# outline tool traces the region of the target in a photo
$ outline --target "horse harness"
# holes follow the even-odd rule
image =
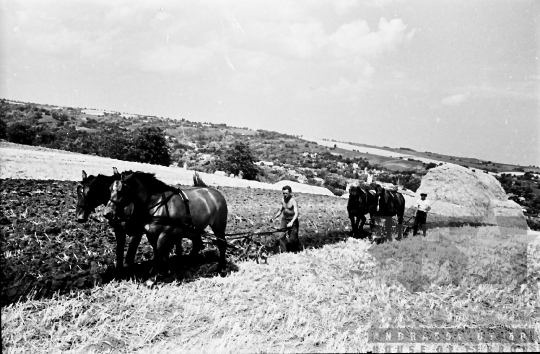
[[[178,224],[189,228],[196,231],[196,227],[194,226],[190,210],[189,199],[183,190],[177,189],[168,196],[163,193],[162,199],[155,204],[149,207],[148,210],[149,211],[155,207],[155,210],[150,216],[151,219],[155,220],[156,223],[173,225]],[[183,201],[186,209],[187,218],[187,222],[172,221],[168,207],[168,203],[174,195],[179,195]],[[164,206],[166,211],[166,216],[155,216],[155,214],[160,207]]]
[[[194,225],[193,222],[190,210],[189,199],[185,193],[185,192],[180,189],[175,189],[168,197],[163,192],[162,198],[155,204],[149,207],[148,206],[148,211],[155,208],[155,211],[150,215],[150,219],[159,224],[179,225],[184,226],[193,230],[198,231]],[[168,206],[168,202],[176,195],[179,195],[182,199],[184,203],[186,210],[187,218],[187,222],[182,222],[178,221],[172,222]],[[160,207],[164,206],[166,211],[167,216],[155,216],[155,214]],[[114,204],[118,204],[118,202],[111,199],[110,201],[114,203]]]

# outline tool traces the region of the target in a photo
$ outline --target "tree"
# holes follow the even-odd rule
[[[0,119],[0,139],[6,139],[7,137],[7,126],[6,122],[2,119]]]
[[[43,128],[45,127],[40,127],[37,129],[35,129],[36,134],[35,139],[36,143],[40,145],[47,145],[55,141],[57,137],[55,133],[50,130]]]
[[[28,145],[32,145],[35,138],[35,132],[31,126],[25,123],[19,122],[15,122],[17,123],[10,124],[7,129],[7,133],[8,141],[15,143],[23,144]]]
[[[340,189],[345,190],[347,185],[347,182],[345,178],[339,175],[335,174],[329,174],[324,177],[324,185],[327,187],[331,187],[335,189]]]
[[[253,153],[248,144],[244,144],[243,142],[235,142],[226,153],[220,168],[225,171],[232,174],[237,175],[242,171],[244,175],[244,179],[255,180],[257,176],[260,172],[258,167],[254,163],[256,160]]]
[[[151,127],[147,128],[138,129],[134,142],[134,147],[139,156],[138,162],[141,162],[159,165],[169,166],[171,163],[170,154],[162,129],[155,127]]]
[[[416,192],[418,188],[419,188],[421,183],[421,179],[417,177],[413,176],[411,176],[411,178],[403,184],[404,187],[415,192]]]

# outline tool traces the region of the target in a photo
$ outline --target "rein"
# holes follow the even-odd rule
[[[234,240],[251,238],[255,236],[266,235],[274,234],[275,233],[282,232],[287,230],[287,228],[280,228],[282,229],[277,229],[273,231],[261,232],[256,233],[249,231],[250,232],[245,232],[229,234],[225,234],[224,236],[228,238],[228,240],[217,236],[214,233],[206,232],[201,236],[207,237],[212,236],[219,240],[227,242],[228,244],[236,248],[236,246],[229,244],[228,241],[230,240]],[[236,237],[231,237],[231,236],[235,236]]]

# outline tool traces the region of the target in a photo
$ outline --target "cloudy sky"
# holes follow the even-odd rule
[[[29,1],[0,0],[0,97],[32,102],[111,110],[270,130],[313,137],[399,147],[529,165],[540,165],[540,1],[529,0],[243,0],[157,1],[153,0]]]

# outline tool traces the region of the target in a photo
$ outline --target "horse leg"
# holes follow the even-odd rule
[[[403,238],[403,214],[399,215],[398,216],[398,226],[397,224],[398,235],[397,239],[400,240],[404,239]]]
[[[174,240],[171,234],[169,229],[164,229],[161,233],[157,239],[157,245],[155,257],[159,275],[168,275],[169,271],[167,269],[167,260],[172,249],[174,245]]]
[[[218,271],[223,278],[226,274],[225,270],[226,268],[226,252],[227,242],[225,238],[225,233],[223,232],[219,232],[221,233],[214,232],[217,238],[217,245],[220,253],[217,271]]]
[[[355,215],[351,212],[349,212],[349,218],[351,222],[351,233],[353,237],[355,237],[357,228],[357,223],[355,219]]]
[[[374,213],[370,211],[369,213],[370,217],[370,223],[369,221],[370,231],[370,236],[372,240],[373,238],[373,233],[375,226],[375,222]]]
[[[364,229],[363,229],[367,220],[364,214],[360,215],[359,220],[361,220],[361,222],[358,228],[359,232],[359,235],[361,239],[364,239]]]
[[[183,239],[184,238],[179,235],[178,234],[175,238],[175,247],[176,265],[179,269],[180,268],[182,263],[181,260],[182,260],[183,250],[182,241]]]
[[[199,255],[200,251],[204,248],[200,232],[199,233],[193,233],[190,238],[191,238],[192,242],[192,248],[188,258],[190,258],[192,262],[198,263],[200,254]]]
[[[115,225],[113,228],[116,240],[116,276],[121,277],[123,272],[124,254],[124,249],[126,236],[125,229],[120,225]]]
[[[388,241],[392,241],[392,217],[384,217],[385,221],[385,225],[386,239]]]
[[[157,267],[159,262],[158,263],[157,253],[158,255],[157,247],[158,235],[160,235],[161,231],[159,230],[162,230],[155,225],[150,224],[146,225],[145,224],[145,229],[147,238],[153,250],[153,257],[152,261],[153,265],[152,269],[150,272],[149,276],[153,276],[154,270],[158,268]]]
[[[210,224],[210,227],[214,233],[214,234],[217,239],[217,244],[220,255],[219,256],[218,266],[217,270],[223,278],[226,276],[226,256],[227,242],[225,234],[227,223],[227,215],[228,213],[225,200],[223,198],[223,204],[220,208],[219,206],[217,211],[214,215],[213,219]]]
[[[135,262],[134,260],[136,255],[137,249],[141,241],[142,237],[142,231],[138,231],[134,233],[133,233],[130,238],[128,249],[126,256],[126,264],[129,268],[133,266]]]

